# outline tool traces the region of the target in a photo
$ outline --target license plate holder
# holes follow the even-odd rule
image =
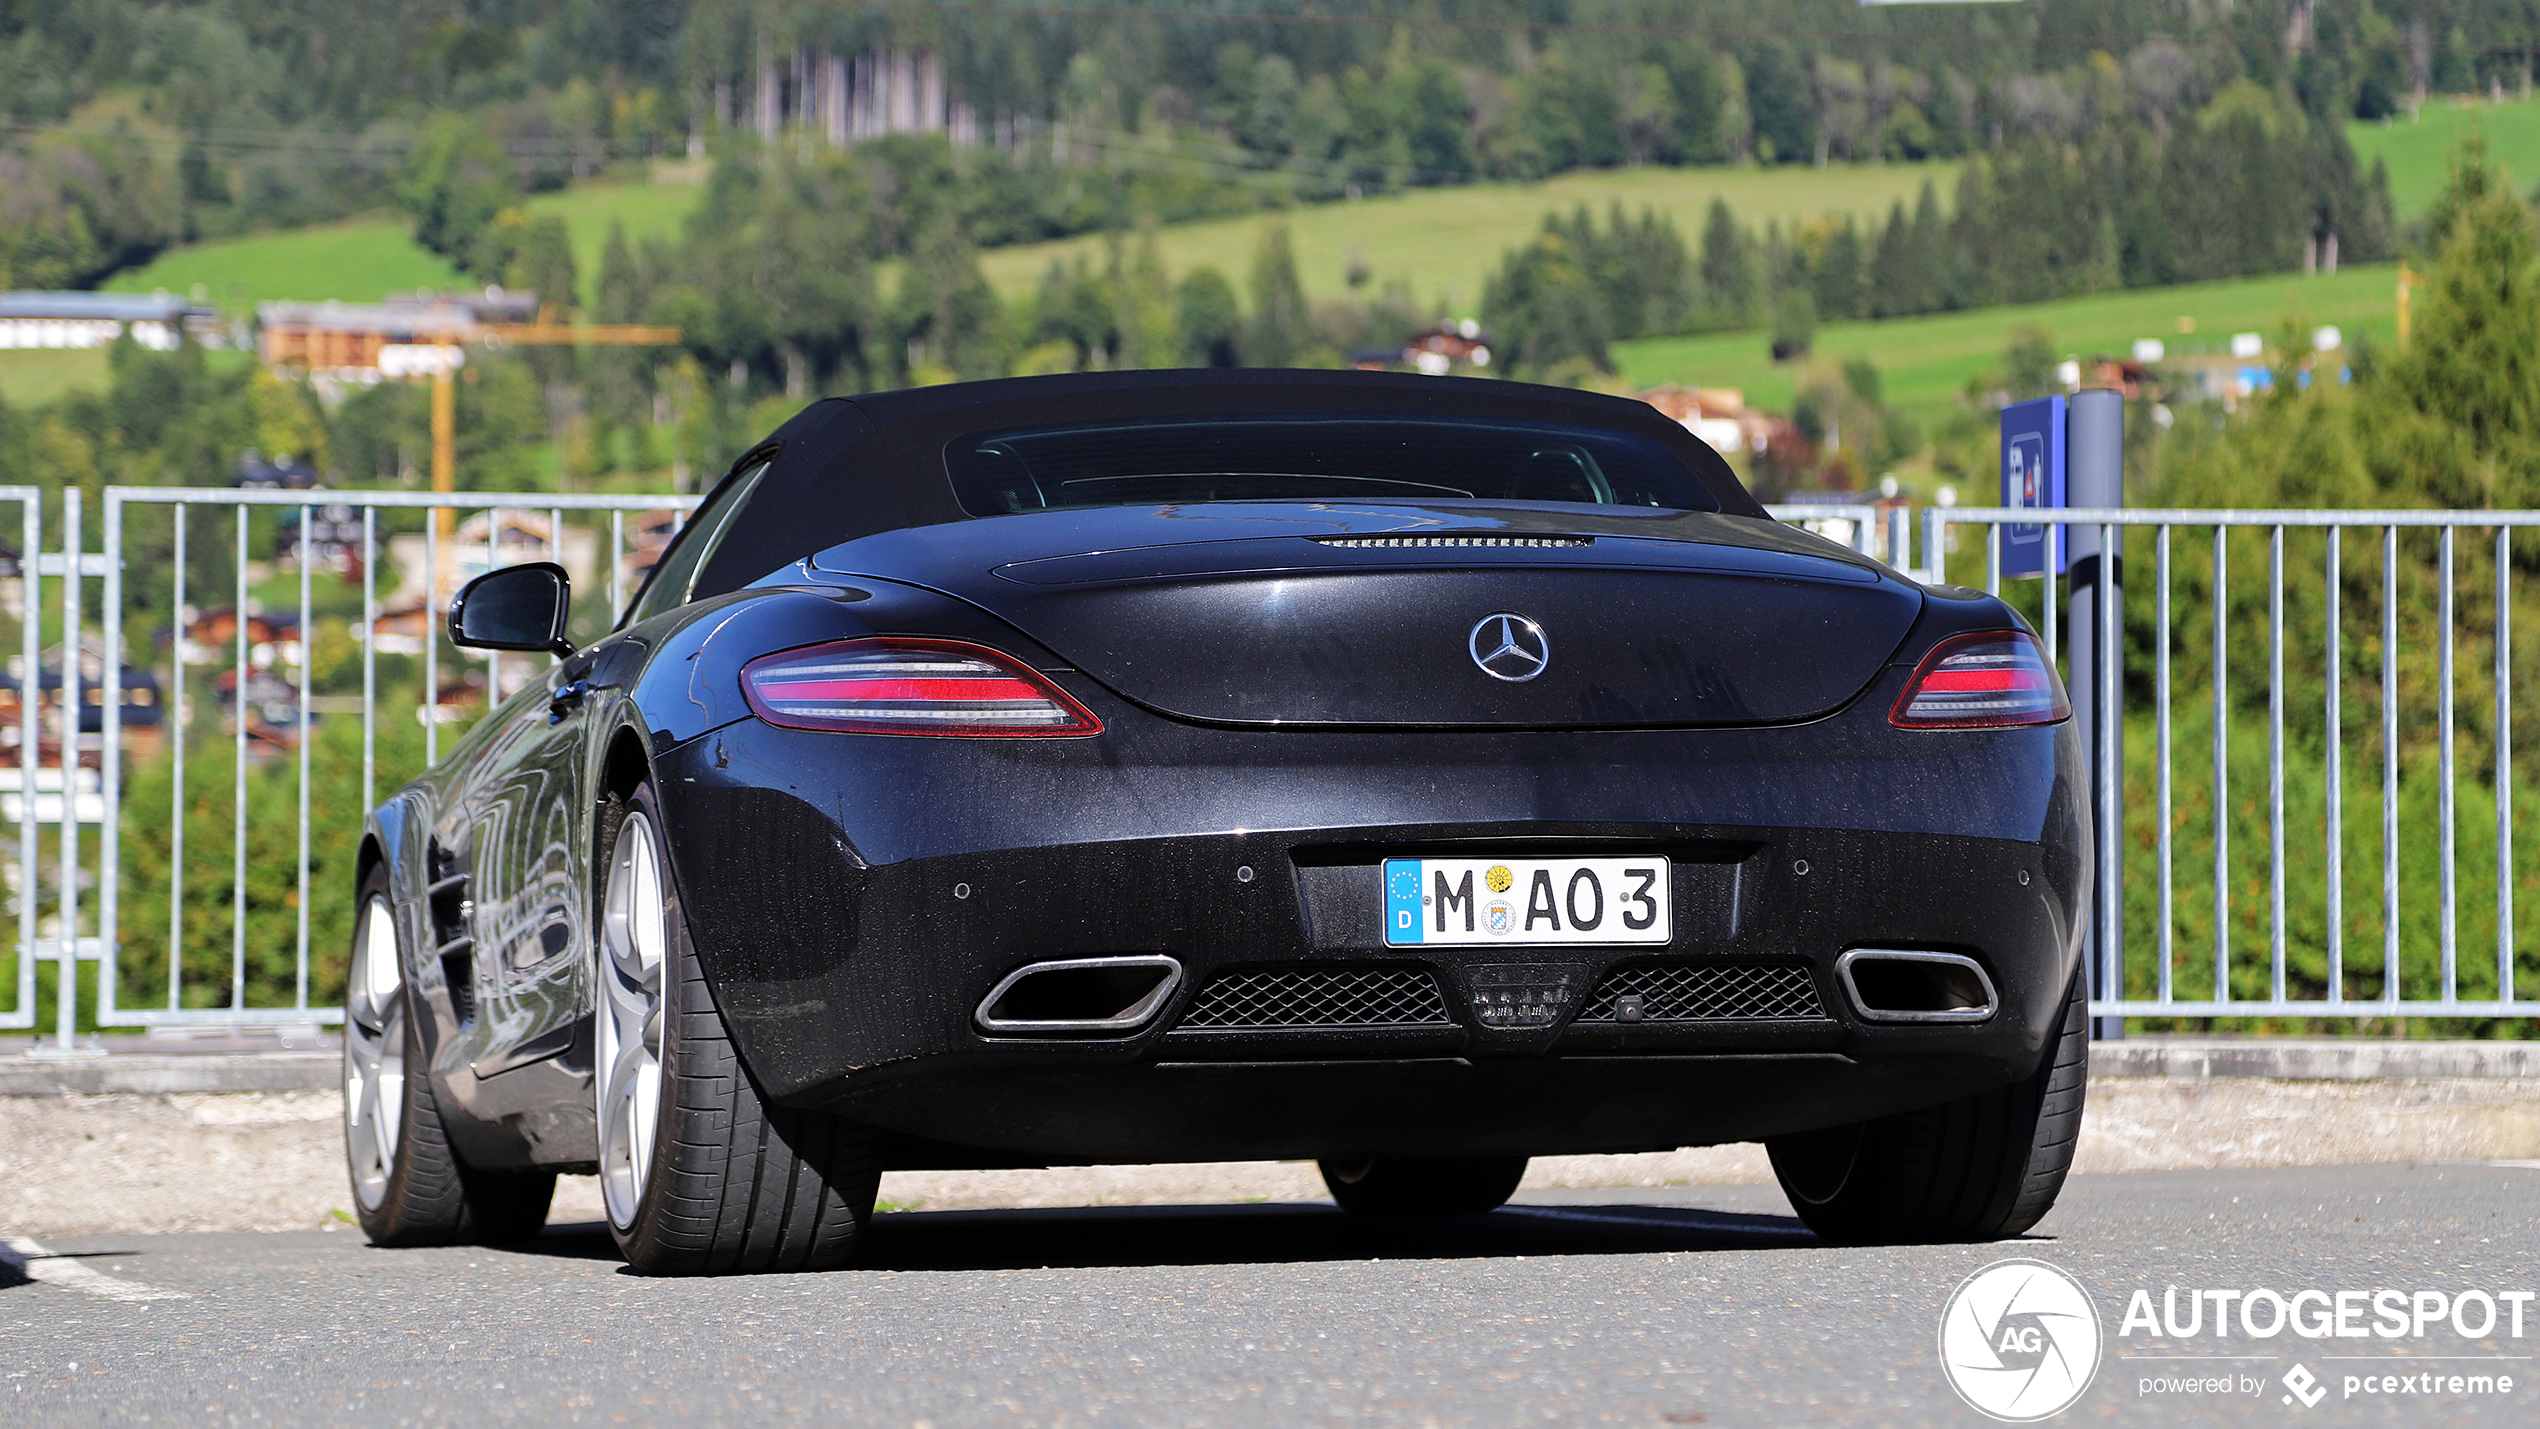
[[[1383,866],[1385,942],[1390,946],[1491,946],[1665,945],[1673,936],[1669,860],[1657,855],[1633,858],[1407,858],[1386,860]]]

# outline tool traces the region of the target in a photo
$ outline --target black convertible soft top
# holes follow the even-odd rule
[[[1716,452],[1645,402],[1511,381],[1398,374],[1277,369],[1169,369],[1015,378],[894,391],[813,403],[735,467],[740,471],[773,452],[773,464],[735,517],[693,587],[699,597],[736,589],[817,550],[883,531],[969,520],[945,466],[946,445],[970,432],[1079,423],[1303,414],[1558,423],[1629,432],[1679,458],[1725,514],[1766,515]]]

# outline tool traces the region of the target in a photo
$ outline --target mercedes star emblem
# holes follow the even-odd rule
[[[1549,639],[1537,621],[1519,614],[1504,612],[1486,616],[1473,627],[1467,639],[1470,656],[1483,672],[1503,681],[1524,682],[1539,676],[1549,666]]]

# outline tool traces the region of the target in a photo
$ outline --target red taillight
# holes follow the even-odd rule
[[[2021,631],[1994,631],[1955,636],[1941,642],[1924,659],[1890,713],[1891,724],[1911,728],[1980,728],[2053,723],[2068,718],[2071,712],[2065,691],[2035,638]]]
[[[741,683],[750,706],[763,721],[785,727],[825,731],[958,736],[1079,736],[1099,733],[1103,726],[1093,714],[1040,674],[992,649],[958,642],[915,639],[869,638],[803,648],[762,657],[744,666]]]

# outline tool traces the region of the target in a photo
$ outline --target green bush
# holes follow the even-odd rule
[[[182,966],[180,1006],[205,1008],[232,1006],[236,951],[233,915],[242,908],[246,1006],[289,1007],[297,1000],[299,934],[299,758],[293,750],[249,759],[245,781],[245,874],[243,886],[236,876],[237,767],[233,740],[217,735],[194,740],[185,759],[182,898],[177,898],[171,831],[176,792],[171,754],[127,770],[124,791],[117,1002],[126,1007],[167,1006],[173,911],[175,953]],[[364,814],[361,724],[354,716],[335,716],[317,723],[309,744],[308,1001],[314,1007],[339,1002],[354,914],[354,865]],[[382,800],[423,768],[423,735],[412,691],[381,694],[376,732],[374,789]]]

